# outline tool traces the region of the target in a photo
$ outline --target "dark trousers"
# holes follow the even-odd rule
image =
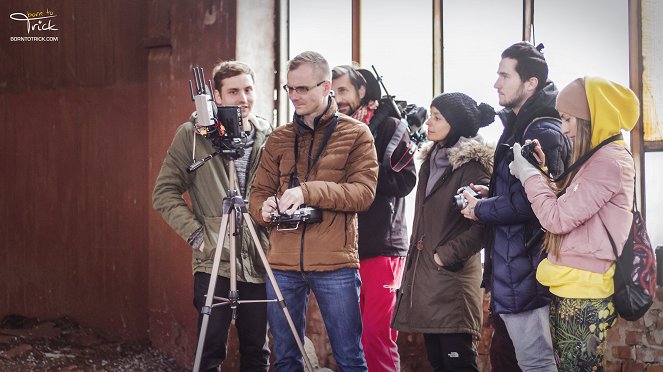
[[[266,303],[249,303],[237,305],[235,324],[239,341],[240,361],[240,371],[268,371],[270,351],[268,347],[267,330],[267,311]],[[209,317],[200,367],[200,371],[217,371],[226,357],[227,349],[227,342],[232,316],[232,312],[229,305],[213,307]],[[203,317],[200,312],[205,303],[210,279],[209,273],[195,273],[194,282],[194,305],[199,312],[198,323],[198,336],[200,333]],[[240,300],[266,300],[266,290],[265,284],[246,283],[237,281],[237,288]],[[215,296],[227,298],[230,290],[230,279],[223,277],[218,277],[215,289]]]
[[[477,361],[476,362],[477,353],[473,343],[472,335],[464,333],[457,333],[453,334],[424,334],[424,340],[429,362],[435,372],[451,371],[456,372],[478,372]]]
[[[493,372],[521,372],[515,353],[515,350],[503,320],[498,314],[491,314],[490,317],[491,324],[494,330],[491,341],[490,356],[491,367]]]

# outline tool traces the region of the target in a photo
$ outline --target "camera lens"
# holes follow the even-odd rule
[[[453,203],[454,207],[458,210],[460,210],[464,209],[467,205],[468,204],[467,201],[462,194],[458,194],[453,196]]]

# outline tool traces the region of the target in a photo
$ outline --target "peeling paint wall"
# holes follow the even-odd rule
[[[0,118],[2,129],[0,173],[2,177],[0,273],[0,316],[14,313],[45,319],[67,315],[75,318],[84,326],[96,327],[115,337],[142,339],[147,337],[148,314],[143,310],[147,305],[147,189],[146,102],[147,53],[142,44],[147,8],[143,2],[121,1],[110,2],[94,1],[75,3],[55,0],[47,4],[31,1],[10,1],[0,3],[0,37]],[[25,22],[9,19],[12,13],[35,14],[52,14],[48,30],[34,28],[28,32]],[[57,41],[10,42],[10,37],[57,37]]]

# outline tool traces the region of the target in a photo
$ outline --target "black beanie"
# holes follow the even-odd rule
[[[495,111],[490,105],[483,103],[477,105],[476,101],[465,94],[456,92],[440,94],[432,100],[431,106],[436,108],[444,117],[451,127],[451,134],[454,138],[449,138],[448,144],[453,146],[460,136],[465,137],[475,137],[480,127],[484,127],[493,122],[495,118]]]

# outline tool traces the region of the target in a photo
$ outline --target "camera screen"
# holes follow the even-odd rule
[[[242,110],[240,106],[217,106],[217,119],[225,129],[227,137],[234,138],[242,138],[242,133],[241,133],[243,125],[242,120]]]

